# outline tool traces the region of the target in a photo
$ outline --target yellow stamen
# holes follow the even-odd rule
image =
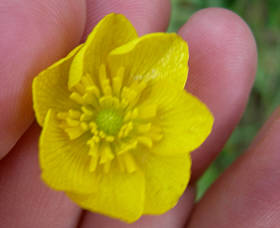
[[[152,148],[153,144],[152,139],[149,138],[145,136],[140,136],[138,137],[137,138],[138,142],[149,148]]]
[[[70,109],[68,112],[70,117],[74,119],[79,119],[81,114],[81,112],[76,110]]]
[[[95,122],[90,122],[89,125],[90,129],[91,127],[91,132],[94,133],[96,133],[97,129],[97,126]]]
[[[87,131],[89,128],[88,124],[84,122],[80,122],[80,127],[85,131]]]
[[[140,82],[136,81],[131,85],[130,89],[131,88],[134,92],[135,90],[135,94],[136,94],[134,98],[129,101],[130,105],[130,107],[131,107],[135,106],[138,102],[141,96],[142,91],[146,88],[147,84],[147,82],[143,81]]]
[[[79,126],[78,127],[66,128],[64,129],[65,131],[68,135],[71,140],[75,139],[82,135],[85,131],[84,129]]]
[[[120,67],[118,70],[117,74],[114,78],[113,76],[113,91],[116,96],[120,96],[118,95],[120,94],[123,81],[124,75],[124,67]]]
[[[121,145],[121,146],[117,152],[118,155],[124,154],[125,153],[136,148],[138,143],[137,140],[134,140],[130,142],[125,142],[127,143],[123,142]]]
[[[125,168],[128,173],[132,173],[136,171],[137,170],[137,166],[133,157],[130,153],[125,153],[122,157],[122,158],[124,162]]]
[[[85,104],[92,105],[94,107],[98,107],[98,103],[95,96],[94,95],[90,93],[85,93],[87,94],[84,94],[82,98],[83,98],[83,103]]]
[[[112,95],[112,90],[109,79],[108,80],[107,75],[106,68],[104,64],[102,64],[99,69],[99,80],[102,91],[105,96]]]
[[[101,98],[100,97],[99,102],[101,107],[105,109],[111,108],[119,105],[119,100],[117,98],[110,96],[105,96]]]
[[[121,96],[122,100],[126,100],[130,106],[131,103],[135,103],[133,102],[137,96],[137,92],[134,90],[130,88],[126,87],[124,87],[122,91],[122,92]]]
[[[98,162],[99,156],[98,152],[98,148],[96,144],[92,143],[94,144],[91,144],[89,152],[89,154],[91,158],[90,162],[89,169],[90,172],[94,172],[96,169]]]
[[[99,135],[101,139],[102,137],[102,139],[106,137],[106,135],[103,131],[99,131]]]
[[[113,160],[114,156],[114,154],[112,152],[110,145],[108,143],[104,143],[104,145],[103,143],[100,149],[100,154],[101,158],[100,159],[99,164],[104,164],[112,160]]]
[[[96,96],[96,97],[100,97],[100,92],[97,86],[96,85],[92,85],[92,86],[87,87],[86,92],[90,93]]]
[[[121,138],[127,137],[130,132],[131,132],[133,128],[133,123],[131,122],[127,122],[129,123],[124,124],[121,128],[119,132],[118,137]]]
[[[80,105],[84,104],[84,102],[82,96],[76,92],[72,92],[70,96],[71,99],[79,104],[82,104]]]
[[[89,120],[93,119],[94,114],[93,110],[90,109],[84,106],[82,108],[83,113],[80,117],[80,121],[91,121]]]
[[[76,127],[80,125],[80,121],[75,120],[71,119],[68,117],[67,119],[66,117],[66,122],[69,126],[70,127]]]

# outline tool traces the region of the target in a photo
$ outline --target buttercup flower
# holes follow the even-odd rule
[[[83,208],[129,222],[137,220],[142,214],[161,214],[174,207],[185,189],[189,180],[191,163],[190,152],[200,146],[209,134],[213,123],[213,117],[205,105],[196,98],[184,90],[188,69],[188,46],[177,34],[156,33],[149,34],[139,38],[134,28],[123,15],[111,14],[103,18],[88,37],[87,41],[79,46],[66,56],[39,74],[33,81],[33,96],[35,113],[38,123],[43,127],[39,145],[42,178],[47,185],[56,190],[63,191],[75,202]]]

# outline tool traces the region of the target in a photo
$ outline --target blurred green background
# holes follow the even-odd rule
[[[172,0],[172,7],[171,22],[169,28],[169,32],[174,32],[178,30],[193,13],[200,9],[208,7],[221,7],[229,9],[233,11],[243,18],[250,26],[255,36],[258,47],[258,69],[253,89],[244,115],[241,121],[235,130],[221,153],[198,182],[197,188],[197,200],[199,200],[207,189],[219,176],[248,146],[266,119],[280,102],[280,0]]]

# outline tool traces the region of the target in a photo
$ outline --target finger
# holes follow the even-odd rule
[[[187,84],[187,90],[199,97],[210,109],[213,113],[215,118],[215,122],[213,130],[210,136],[207,140],[199,149],[192,153],[193,165],[192,178],[195,179],[200,176],[222,148],[234,128],[238,122],[245,108],[255,75],[257,58],[255,41],[250,30],[241,18],[232,12],[224,9],[214,8],[208,8],[200,11],[192,16],[188,22],[180,29],[179,34],[188,42],[190,50],[190,72]]]
[[[0,123],[0,159],[9,151],[33,120],[33,116],[31,94],[31,82],[33,77],[43,69],[58,59],[64,56],[75,46],[79,43],[84,28],[85,20],[85,1],[65,0],[38,1],[26,0],[18,1],[12,0],[2,0],[0,4],[0,29],[1,33],[0,42],[0,82],[0,112],[1,116]]]
[[[40,178],[40,171],[38,166],[37,143],[38,139],[39,127],[33,125],[23,137],[19,141],[8,156],[0,161],[0,221],[1,227],[42,228],[64,228],[75,227],[79,219],[80,209],[69,200],[64,194],[53,191],[43,184]]]
[[[279,227],[280,221],[280,213],[279,209],[280,203],[280,197],[279,192],[280,184],[279,180],[280,176],[279,168],[280,158],[279,150],[280,146],[280,108],[278,108],[262,129],[247,152],[237,161],[233,164],[227,172],[222,175],[206,194],[197,207],[190,222],[190,228],[203,227],[209,228],[213,227],[242,228],[252,227],[256,228],[271,227]]]
[[[139,1],[135,0],[128,1],[116,0],[109,0],[105,1],[97,0],[87,0],[87,23],[84,35],[84,40],[92,30],[96,23],[107,14],[114,12],[124,14],[132,23],[136,29],[139,35],[144,35],[142,34],[161,31],[166,31],[169,22],[170,12],[170,4],[169,0],[152,0],[154,1],[147,0],[143,0]]]

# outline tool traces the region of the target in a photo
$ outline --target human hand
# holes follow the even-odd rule
[[[206,9],[198,12],[180,29],[179,34],[188,42],[190,49],[190,72],[187,89],[208,105],[215,117],[215,126],[211,135],[201,148],[192,153],[193,157],[192,183],[174,209],[161,216],[145,216],[134,224],[128,225],[109,218],[83,211],[61,193],[56,192],[46,187],[41,181],[37,158],[37,148],[39,129],[35,123],[29,127],[33,120],[31,93],[31,80],[41,70],[66,54],[78,44],[101,18],[111,12],[123,13],[130,19],[140,34],[166,30],[169,18],[169,1],[150,0],[124,2],[120,0],[110,1],[89,0],[86,5],[84,1],[64,0],[37,1],[23,0],[19,3],[14,0],[4,0],[0,5],[0,27],[1,31],[0,48],[2,57],[0,63],[1,90],[0,95],[1,114],[0,125],[0,157],[11,151],[0,163],[0,227],[83,227],[173,227],[183,227],[187,221],[189,228],[218,227],[277,227],[279,214],[277,210],[279,198],[278,189],[279,181],[277,170],[279,162],[277,138],[279,111],[276,111],[246,154],[241,158],[219,179],[192,212],[194,201],[194,189],[195,181],[204,171],[221,149],[243,112],[252,84],[256,67],[256,49],[254,39],[247,26],[238,16],[226,10],[218,9]],[[14,145],[19,138],[18,144]]]

